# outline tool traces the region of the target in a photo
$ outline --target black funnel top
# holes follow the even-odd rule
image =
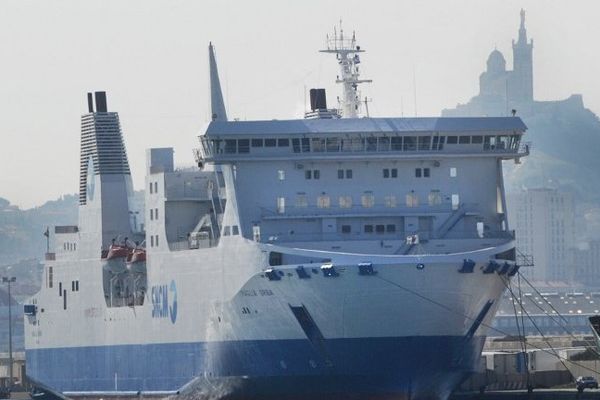
[[[327,110],[326,93],[324,88],[320,88],[318,89],[310,89],[310,96],[311,110]]]

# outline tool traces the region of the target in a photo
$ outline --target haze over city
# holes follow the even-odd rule
[[[210,40],[215,44],[229,116],[242,119],[294,118],[303,114],[304,88],[325,87],[332,106],[341,89],[333,83],[338,71],[331,56],[318,53],[340,18],[348,35],[355,29],[359,44],[365,49],[363,77],[375,80],[363,88],[363,94],[374,100],[369,105],[372,116],[440,115],[441,110],[467,101],[478,92],[478,79],[490,51],[497,47],[511,63],[510,45],[517,32],[519,9],[526,8],[528,35],[534,39],[534,91],[536,99],[562,99],[573,93],[582,93],[586,107],[600,113],[600,90],[596,83],[600,64],[597,49],[600,27],[596,21],[600,6],[596,1],[561,2],[557,1],[381,1],[368,6],[363,2],[275,2],[112,1],[104,2],[56,1],[7,1],[0,16],[1,75],[4,83],[0,95],[2,142],[0,149],[0,196],[25,209],[50,199],[77,191],[80,115],[86,111],[85,92],[95,90],[107,90],[109,110],[119,112],[136,188],[143,183],[145,148],[173,145],[178,159],[193,164],[192,149],[209,119],[207,47]]]

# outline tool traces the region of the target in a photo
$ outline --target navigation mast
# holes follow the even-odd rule
[[[341,75],[337,77],[336,83],[343,83],[343,97],[341,101],[342,118],[355,118],[359,116],[362,101],[358,85],[361,83],[370,83],[373,81],[359,78],[360,73],[359,69],[360,59],[359,53],[365,52],[356,43],[355,32],[353,31],[351,38],[345,38],[340,20],[340,26],[339,33],[334,26],[334,34],[331,38],[327,34],[327,48],[319,52],[336,54],[336,57],[340,66]]]

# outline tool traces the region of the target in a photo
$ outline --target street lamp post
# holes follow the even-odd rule
[[[10,377],[9,384],[9,390],[13,384],[13,364],[12,341],[12,313],[11,308],[12,310],[11,293],[11,283],[16,282],[16,277],[2,277],[2,283],[7,283],[8,287],[8,303],[9,335],[9,379]]]

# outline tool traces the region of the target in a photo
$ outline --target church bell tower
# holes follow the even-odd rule
[[[520,26],[518,40],[512,42],[513,54],[513,74],[514,78],[511,90],[512,92],[510,97],[516,101],[522,103],[528,103],[533,101],[533,76],[532,61],[533,39],[528,42],[527,33],[525,26],[525,11],[521,8],[520,17]]]

